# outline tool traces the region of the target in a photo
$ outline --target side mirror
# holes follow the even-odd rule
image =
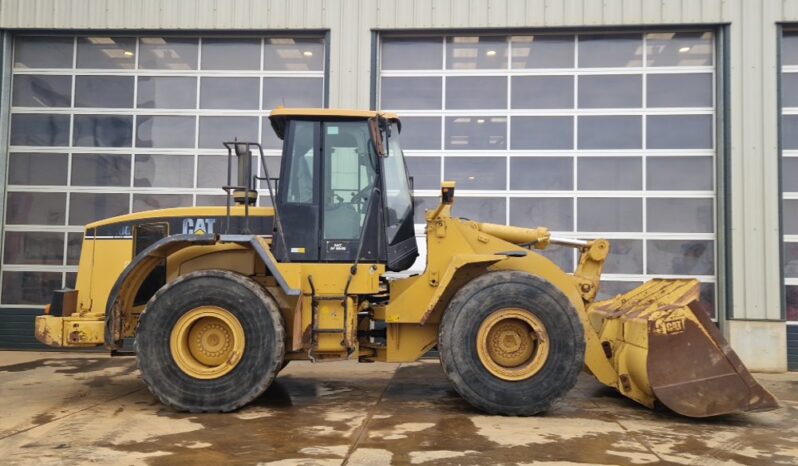
[[[386,150],[385,145],[383,141],[379,123],[377,118],[372,118],[368,120],[371,134],[371,138],[375,146],[378,155],[382,157],[386,156]]]

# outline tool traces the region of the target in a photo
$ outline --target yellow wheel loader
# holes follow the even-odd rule
[[[384,362],[413,362],[437,346],[445,375],[466,401],[487,412],[508,415],[532,415],[546,410],[573,387],[581,370],[587,370],[602,383],[647,407],[660,403],[685,416],[700,417],[777,407],[777,400],[754,380],[698,304],[699,284],[696,280],[655,280],[609,301],[595,302],[603,265],[610,252],[609,241],[555,238],[543,227],[532,229],[485,223],[454,217],[455,183],[443,182],[439,206],[426,212],[427,265],[423,273],[402,275],[418,257],[411,189],[400,143],[400,122],[396,115],[371,111],[277,108],[270,116],[271,126],[284,143],[279,177],[269,177],[262,149],[257,143],[228,141],[227,206],[166,209],[119,216],[86,225],[75,289],[56,290],[49,306],[36,321],[36,337],[45,344],[65,348],[104,346],[114,354],[121,354],[132,339],[144,382],[163,403],[190,412],[225,412],[239,408],[263,393],[289,360]],[[576,272],[568,275],[537,251],[553,245],[576,248],[581,254]],[[258,198],[274,207],[255,207]],[[262,166],[265,177],[252,168]]]

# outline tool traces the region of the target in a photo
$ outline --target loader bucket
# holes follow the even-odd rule
[[[588,309],[591,324],[599,332],[605,355],[610,360],[618,375],[616,387],[621,393],[649,407],[658,402],[679,414],[690,417],[706,417],[744,411],[763,411],[777,408],[778,404],[775,398],[754,379],[699,303],[699,282],[695,280],[653,280],[627,293],[610,300],[593,304]]]

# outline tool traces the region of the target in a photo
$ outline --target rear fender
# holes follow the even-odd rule
[[[134,322],[131,313],[135,296],[146,278],[164,259],[192,246],[215,246],[222,243],[237,244],[253,250],[264,264],[284,293],[289,296],[298,296],[300,291],[289,286],[276,264],[274,258],[264,247],[258,237],[250,235],[234,235],[227,236],[186,234],[169,236],[158,241],[137,255],[118,277],[109,296],[105,316],[105,347],[112,350],[120,348],[124,337],[129,335],[133,330],[129,328]]]
[[[216,235],[210,235],[181,234],[166,237],[156,242],[136,256],[126,267],[117,279],[112,289],[106,306],[105,319],[105,347],[110,350],[118,349],[122,346],[124,324],[126,320],[130,320],[130,314],[136,294],[147,276],[167,257],[187,247],[212,245],[216,243]]]

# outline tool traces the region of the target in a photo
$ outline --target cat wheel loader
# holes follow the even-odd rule
[[[532,415],[546,410],[573,387],[583,369],[602,383],[649,408],[659,403],[685,416],[697,417],[776,408],[777,400],[754,380],[699,304],[699,283],[695,280],[655,280],[607,301],[595,302],[610,243],[602,238],[588,241],[554,237],[545,227],[527,228],[485,223],[454,216],[455,184],[443,182],[439,206],[425,213],[427,251],[425,271],[417,274],[394,274],[408,269],[418,257],[410,181],[400,145],[400,120],[395,114],[370,111],[277,108],[270,116],[271,126],[284,143],[279,176],[270,178],[260,144],[240,141],[227,142],[227,206],[164,209],[114,217],[86,225],[75,289],[56,290],[43,315],[36,318],[36,337],[54,348],[104,347],[120,355],[132,339],[143,380],[163,403],[189,412],[224,412],[235,410],[262,394],[289,360],[411,362],[437,347],[444,373],[461,397],[486,412],[507,415]],[[580,257],[575,273],[567,274],[537,251],[553,246],[579,249]]]

